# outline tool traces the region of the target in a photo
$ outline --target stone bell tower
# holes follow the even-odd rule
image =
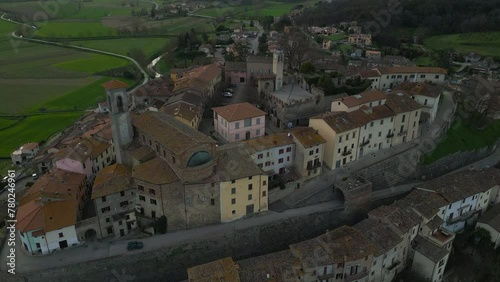
[[[126,83],[116,80],[112,80],[102,84],[106,91],[106,97],[110,114],[112,133],[113,142],[115,150],[116,158],[117,163],[124,164],[126,163],[126,157],[124,151],[124,147],[133,141],[133,132],[129,108],[130,107],[129,103],[128,94],[126,90],[128,86]]]
[[[273,72],[275,75],[275,91],[282,89],[283,83],[284,61],[284,56],[283,51],[280,50],[276,50],[273,55]]]

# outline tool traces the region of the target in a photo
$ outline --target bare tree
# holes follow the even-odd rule
[[[303,61],[306,54],[309,49],[309,38],[305,34],[298,30],[293,29],[286,33],[282,35],[280,39],[279,44],[288,62],[288,68],[298,68]]]

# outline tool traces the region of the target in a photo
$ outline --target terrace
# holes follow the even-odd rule
[[[441,247],[442,247],[453,241],[455,237],[455,234],[451,232],[446,231],[440,228],[430,236],[429,235],[429,240],[433,242],[437,245]]]

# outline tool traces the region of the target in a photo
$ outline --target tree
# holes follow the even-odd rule
[[[152,19],[155,19],[156,15],[156,13],[155,6],[153,6],[151,10],[150,15]]]
[[[292,69],[301,65],[303,59],[309,48],[310,38],[300,31],[295,29],[294,29],[289,32],[284,34],[280,39],[279,44],[284,54],[288,61],[288,68]]]
[[[208,42],[209,38],[209,37],[206,33],[202,33],[202,36],[201,34],[203,41],[204,42]]]
[[[325,96],[326,95],[333,95],[335,90],[335,87],[333,82],[331,78],[328,74],[325,74],[319,79],[318,84],[319,87],[323,88]]]
[[[304,63],[300,66],[299,72],[302,73],[308,74],[310,73],[314,73],[316,71],[314,65],[310,62],[308,61]]]

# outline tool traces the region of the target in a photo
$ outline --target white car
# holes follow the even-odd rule
[[[32,174],[32,178],[36,180],[37,178],[38,180],[38,176],[37,173],[33,173],[35,174]]]
[[[229,97],[229,98],[233,96],[233,94],[229,92],[224,92],[223,95],[225,97]]]
[[[230,88],[227,89],[223,92],[228,92],[234,94],[234,90]]]

